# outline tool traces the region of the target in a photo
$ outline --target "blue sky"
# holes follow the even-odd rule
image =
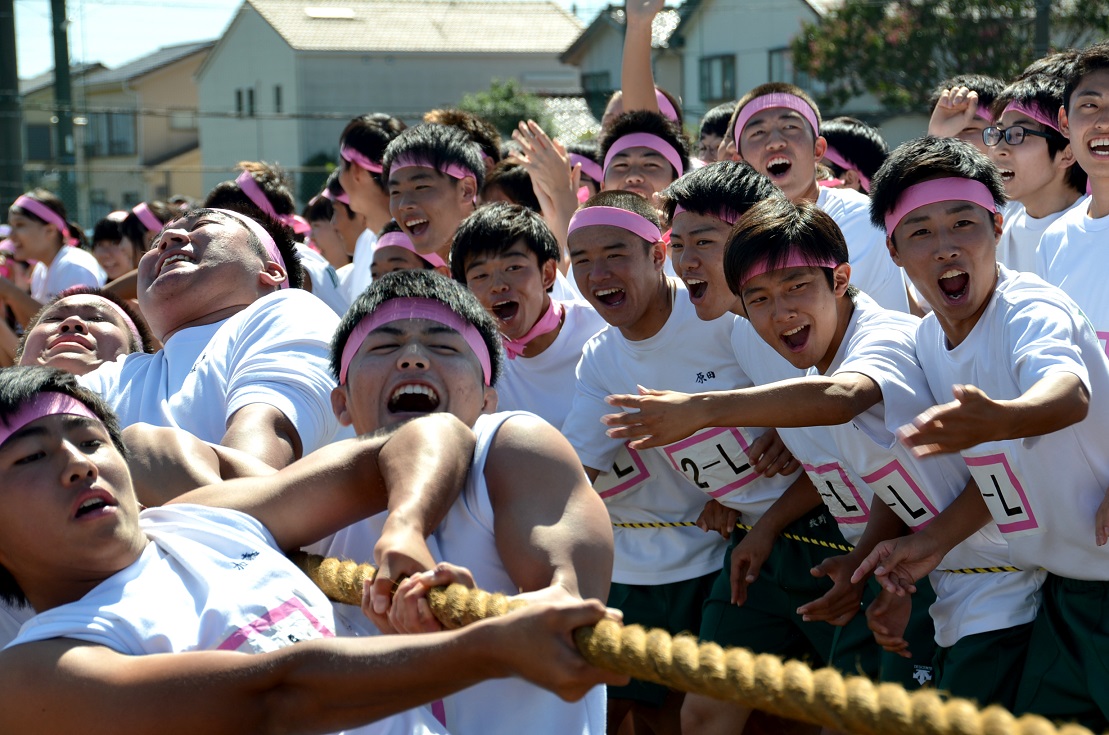
[[[216,38],[222,33],[241,4],[240,0],[68,0],[70,57],[73,62],[100,62],[110,67],[115,67],[165,46]],[[36,76],[54,67],[49,0],[15,0],[19,73],[22,78]],[[568,9],[576,5],[579,16],[588,22],[605,3],[601,0],[556,0]]]

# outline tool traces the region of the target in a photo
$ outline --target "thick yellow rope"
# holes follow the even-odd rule
[[[575,641],[584,658],[597,667],[786,717],[861,735],[904,734],[951,735],[1092,735],[1088,729],[1075,725],[1056,726],[1044,718],[1028,714],[1018,718],[996,705],[980,711],[974,703],[960,699],[945,699],[932,688],[909,693],[898,684],[876,684],[863,677],[846,677],[831,667],[815,671],[800,661],[784,661],[772,655],[758,655],[741,648],[728,649],[687,636],[672,637],[665,631],[623,625],[606,619],[594,626],[575,630]],[[501,615],[527,603],[455,584],[429,591],[428,601],[433,614],[450,629],[487,617]],[[332,600],[360,606],[364,583],[374,574],[373,566],[300,553],[292,558]]]
[[[642,529],[659,528],[696,527],[697,523],[689,521],[682,522],[621,522],[611,524],[616,528]],[[787,532],[782,532],[781,536],[787,539],[840,551],[849,552],[855,548],[850,545],[825,541]],[[1019,572],[1023,570],[1013,566],[996,566],[994,567],[964,568],[958,569],[937,569],[939,573],[962,574],[974,574],[1012,572]],[[754,527],[750,525],[736,522],[736,528],[749,531]]]

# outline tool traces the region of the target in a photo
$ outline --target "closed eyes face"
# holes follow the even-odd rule
[[[435,412],[450,412],[470,426],[486,408],[487,392],[496,395],[485,387],[481,363],[461,334],[439,322],[423,319],[409,319],[386,323],[369,333],[351,360],[347,374],[347,384],[335,390],[342,395],[336,412],[344,423],[349,423],[360,433],[370,432],[415,416]]]
[[[48,307],[34,327],[27,333],[20,365],[44,365],[58,368],[80,375],[86,374],[104,362],[109,362],[132,351],[130,331],[119,315],[100,298],[89,295],[75,295],[61,299]]]

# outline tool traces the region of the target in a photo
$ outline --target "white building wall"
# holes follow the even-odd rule
[[[246,3],[197,75],[200,116],[199,132],[203,168],[203,184],[206,191],[221,181],[231,178],[237,162],[243,160],[262,160],[290,167],[298,166],[302,160],[296,116],[272,120],[275,110],[274,86],[282,87],[282,110],[287,114],[296,112],[299,106],[295,54],[285,41]],[[246,102],[248,89],[254,89],[256,117],[247,117]],[[236,112],[236,90],[243,90],[243,118],[229,117]]]

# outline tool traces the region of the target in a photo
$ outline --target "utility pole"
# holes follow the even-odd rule
[[[14,5],[14,0],[0,0],[0,206],[5,208],[23,192],[22,118],[18,82]]]
[[[1050,22],[1051,0],[1037,0],[1036,5],[1035,37],[1034,39],[1035,47],[1034,51],[1036,58],[1042,58],[1049,53],[1051,43],[1050,38]]]
[[[54,68],[54,91],[57,122],[55,128],[56,153],[54,158],[59,165],[59,190],[57,194],[65,204],[67,211],[76,214],[77,200],[74,182],[75,147],[68,42],[68,24],[65,0],[51,0],[55,70]]]

